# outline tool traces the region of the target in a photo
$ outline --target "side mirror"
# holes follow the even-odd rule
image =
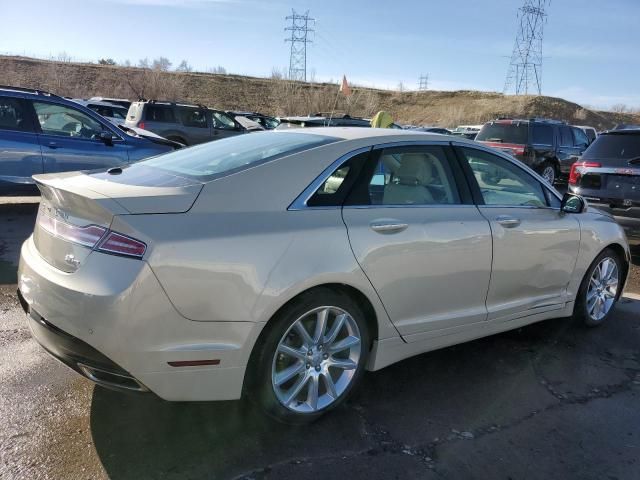
[[[99,135],[98,137],[105,145],[109,146],[113,146],[113,138],[114,138],[112,133],[108,131],[102,131]]]
[[[571,214],[582,213],[586,208],[586,202],[581,196],[570,193],[565,193],[562,200],[560,208],[562,212],[567,213],[573,213]]]

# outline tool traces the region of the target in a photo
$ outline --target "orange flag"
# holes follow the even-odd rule
[[[345,75],[343,75],[343,77],[341,85],[339,91],[341,93],[345,96],[347,97],[351,95],[352,95],[352,93],[348,83]]]

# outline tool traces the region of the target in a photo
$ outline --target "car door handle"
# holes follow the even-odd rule
[[[58,144],[55,142],[52,141],[48,143],[48,147],[52,149],[56,149],[58,148]]]
[[[405,230],[409,226],[407,223],[403,223],[395,221],[375,221],[370,224],[370,228],[377,233],[386,234],[398,233]]]
[[[496,221],[501,225],[506,228],[513,228],[518,226],[521,224],[521,220],[517,218],[506,215],[501,215],[497,217],[496,216]]]

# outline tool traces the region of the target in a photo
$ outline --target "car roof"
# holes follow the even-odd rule
[[[103,106],[121,109],[125,109],[127,108],[121,105],[112,103],[108,101],[91,100],[91,99],[87,100],[83,99],[70,99],[73,101],[82,105],[88,106],[89,105],[94,105]]]
[[[333,137],[343,140],[354,140],[372,138],[376,138],[400,141],[442,141],[445,137],[441,134],[411,130],[383,128],[342,127],[341,127],[310,127],[304,129],[304,133]],[[456,138],[456,142],[460,141],[472,145],[477,145],[475,142]],[[279,130],[283,134],[287,134],[291,130]],[[299,129],[294,132],[300,133]]]

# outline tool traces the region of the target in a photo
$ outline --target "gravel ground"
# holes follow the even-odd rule
[[[640,348],[640,300],[623,299],[609,323],[598,329],[582,329],[561,318],[512,332],[425,354],[366,375],[361,387],[346,405],[310,427],[291,428],[266,421],[245,402],[167,403],[151,395],[127,395],[96,387],[47,355],[31,338],[15,295],[15,284],[0,287],[0,479],[202,479],[235,478],[251,479],[336,478],[344,477],[376,479],[402,478],[637,479],[640,468]],[[35,205],[0,214],[0,275],[15,278],[15,256],[22,240],[32,229]],[[634,263],[626,290],[640,295],[640,252],[634,249]]]

